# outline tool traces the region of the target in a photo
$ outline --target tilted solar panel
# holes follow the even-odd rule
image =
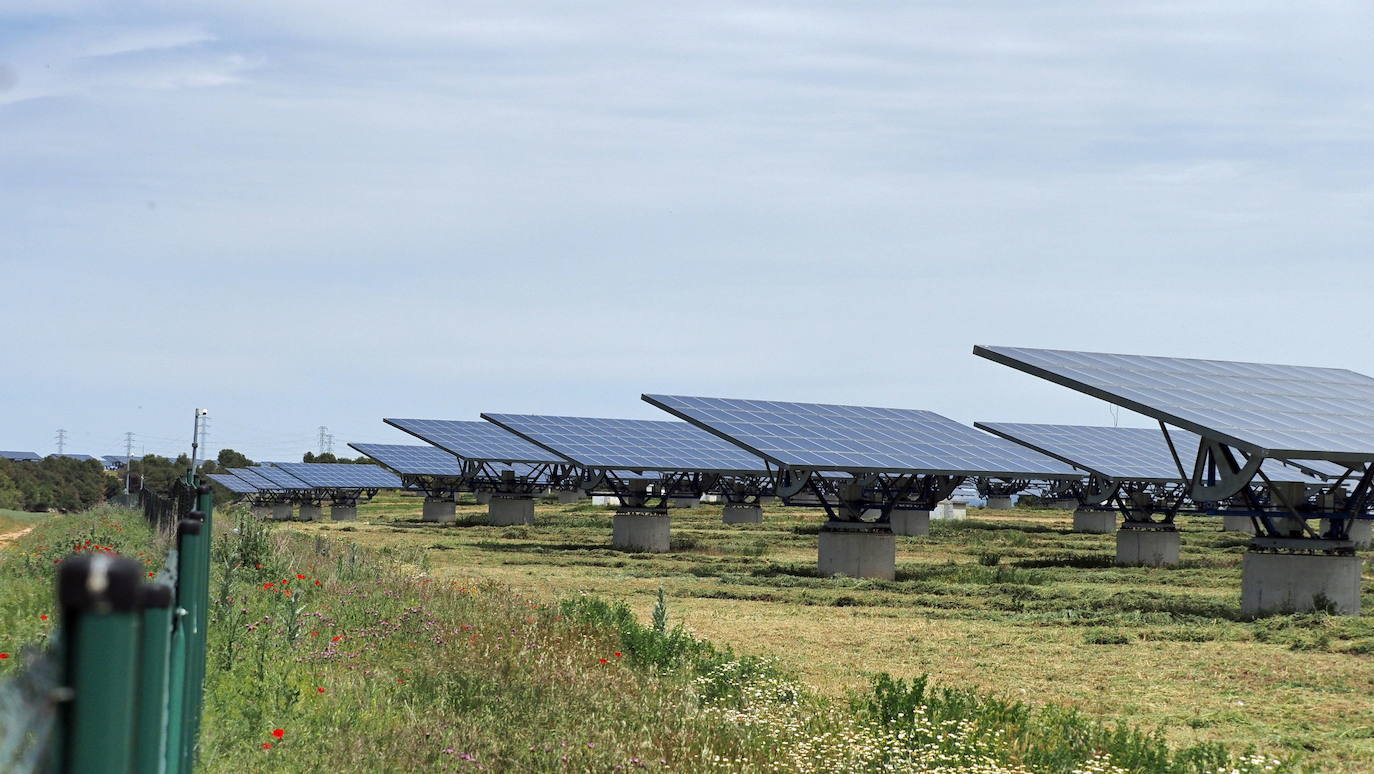
[[[400,488],[402,482],[396,475],[375,465],[342,463],[282,463],[277,466],[315,488],[348,489],[391,489]]]
[[[38,461],[43,458],[36,453],[23,451],[0,451],[0,458],[16,461]]]
[[[821,404],[645,394],[642,399],[773,461],[790,467],[856,472],[880,472],[1002,476],[1022,478],[1079,478],[1083,474],[1056,460],[986,434],[929,411]]]
[[[283,468],[263,465],[252,468],[258,475],[273,483],[277,488],[289,491],[297,491],[313,489],[314,487],[296,478]]]
[[[1198,433],[1211,435],[1247,453],[1291,459],[1374,460],[1374,378],[1345,369],[992,346],[975,346],[975,354]]]
[[[534,444],[488,422],[420,419],[385,418],[384,422],[465,459],[534,463],[559,463],[563,460]]]
[[[1157,428],[1111,427],[1041,424],[976,422],[975,427],[1081,468],[1111,479],[1158,482],[1181,480],[1180,472],[1163,432]],[[1199,440],[1194,433],[1174,428],[1169,433],[1186,474],[1190,474]],[[1264,473],[1273,481],[1315,483],[1315,479],[1272,459],[1263,465]]]
[[[63,458],[81,461],[95,460],[96,458],[90,455],[84,454],[69,453],[55,454],[57,453],[49,455],[49,457],[56,458]]]
[[[233,475],[262,491],[282,491],[283,487],[257,473],[255,468],[228,468],[228,473]]]
[[[454,454],[431,445],[374,444],[370,443],[350,443],[349,446],[399,474],[456,477],[463,475],[458,459]]]
[[[257,487],[241,479],[234,475],[226,473],[221,474],[215,473],[208,476],[211,480],[216,481],[227,488],[232,492],[239,494],[254,494],[260,491]]]
[[[484,413],[482,417],[578,464],[588,468],[695,472],[761,473],[766,469],[762,459],[684,422]]]

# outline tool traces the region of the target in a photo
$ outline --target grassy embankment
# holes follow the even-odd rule
[[[1338,772],[1374,771],[1374,617],[1281,616],[1250,623],[1236,620],[1244,536],[1216,531],[1216,521],[1184,521],[1182,568],[1113,568],[1113,536],[1072,534],[1067,511],[974,512],[967,523],[935,523],[931,537],[899,539],[899,579],[892,583],[815,577],[816,511],[768,507],[763,525],[721,526],[718,507],[674,511],[674,553],[652,557],[609,549],[611,508],[540,504],[534,528],[486,528],[482,506],[460,506],[458,527],[419,524],[419,500],[392,494],[362,508],[357,524],[300,524],[292,529],[347,537],[366,546],[425,551],[435,578],[469,584],[494,580],[535,598],[561,598],[581,591],[629,604],[643,619],[660,585],[667,591],[673,611],[696,634],[749,655],[777,655],[783,666],[831,697],[863,688],[874,671],[910,678],[930,673],[940,684],[966,686],[986,694],[1071,706],[1090,716],[1160,728],[1175,746],[1217,741],[1237,749],[1252,744],[1275,756],[1297,756]],[[1365,594],[1374,591],[1374,580],[1366,569]]]
[[[1043,709],[910,682],[884,680],[844,701],[818,695],[772,663],[725,653],[665,622],[672,603],[656,607],[653,626],[642,625],[626,607],[578,596],[552,606],[500,585],[436,581],[422,552],[387,548],[373,554],[345,542],[270,531],[250,520],[216,537],[213,618],[202,756],[205,771],[362,772],[393,770],[607,771],[646,768],[681,771],[1115,771],[1098,752],[1134,771],[1214,771],[1225,755],[1214,745],[1171,753],[1160,740],[1128,729],[1109,729],[1069,710]],[[48,607],[53,556],[78,543],[142,554],[159,549],[131,512],[106,512],[59,519],[0,554],[0,584],[35,589],[23,598],[6,595],[7,620],[36,619]],[[37,626],[28,640],[48,631]]]

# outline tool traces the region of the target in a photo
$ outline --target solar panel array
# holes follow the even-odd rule
[[[558,463],[564,460],[532,443],[488,422],[420,419],[386,418],[384,422],[465,459],[533,463]]]
[[[79,461],[84,461],[95,460],[96,458],[90,455],[85,454],[67,453],[55,454],[57,453],[49,455],[49,457],[71,459]]]
[[[1180,473],[1163,432],[1157,428],[1108,427],[1042,424],[977,422],[976,427],[1110,479],[1160,482],[1180,480]],[[1170,436],[1186,473],[1190,474],[1200,439],[1197,435],[1184,430],[1170,429]],[[1313,482],[1312,478],[1275,460],[1268,460],[1263,467],[1266,476],[1275,481]]]
[[[313,487],[296,478],[284,469],[276,466],[257,466],[251,469],[260,476],[266,479],[279,489],[290,491],[312,490]]]
[[[1374,459],[1374,378],[1342,369],[1007,347],[977,346],[975,354],[1200,433],[1209,434],[1247,452],[1282,458]]]
[[[264,477],[258,472],[258,468],[229,468],[228,472],[260,490],[261,491],[279,491],[284,489],[273,481]]]
[[[1076,478],[1083,475],[1063,463],[1017,445],[979,432],[940,415],[928,411],[821,404],[645,394],[643,399],[784,466],[857,472],[884,472],[962,475],[998,475],[1039,478],[1057,477]]]
[[[343,489],[393,489],[401,487],[401,481],[397,476],[375,465],[367,464],[333,463],[280,463],[277,467],[283,470],[314,488]]]
[[[485,413],[481,416],[578,464],[588,468],[693,472],[759,473],[766,470],[762,459],[685,422]]]
[[[114,464],[118,464],[122,465],[127,463],[130,458],[120,455],[102,455],[101,460],[107,463]]]
[[[399,474],[453,477],[462,476],[462,470],[457,457],[451,453],[430,445],[375,444],[369,443],[350,443],[349,446]]]
[[[239,494],[254,494],[259,492],[259,489],[246,481],[232,474],[224,473],[209,474],[208,477],[226,487],[232,492]]]
[[[0,451],[0,458],[7,459],[14,461],[38,461],[42,459],[38,454],[32,452],[20,451]]]

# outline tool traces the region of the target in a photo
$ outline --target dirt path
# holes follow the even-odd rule
[[[31,526],[9,533],[0,534],[0,549],[3,549],[6,545],[19,539],[33,530],[35,526]]]

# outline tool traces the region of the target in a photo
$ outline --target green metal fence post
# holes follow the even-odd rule
[[[174,589],[168,582],[156,582],[142,586],[142,635],[137,747],[135,753],[135,771],[139,774],[161,774],[164,770],[168,720],[168,684],[173,617]]]
[[[170,654],[168,693],[169,697],[165,773],[170,774],[185,774],[189,772],[189,757],[186,752],[190,730],[187,725],[190,686],[188,664],[194,641],[192,635],[195,619],[190,610],[194,607],[193,596],[187,589],[187,579],[195,574],[195,542],[202,533],[203,522],[194,511],[180,520],[177,527],[178,545],[175,555],[177,573],[176,598]]]
[[[139,620],[136,611],[143,570],[138,562],[118,556],[97,554],[69,558],[61,565],[58,576],[58,598],[61,605],[65,646],[64,683],[69,692],[60,712],[64,749],[59,752],[61,774],[85,774],[89,772],[128,774],[132,766],[137,703]]]
[[[205,641],[205,623],[208,618],[208,578],[210,537],[206,514],[193,510],[185,519],[198,525],[193,533],[188,532],[182,538],[178,587],[178,605],[186,611],[181,621],[186,631],[184,670],[184,686],[181,721],[182,725],[179,755],[181,772],[192,772],[202,696]]]
[[[198,554],[194,593],[197,603],[196,646],[191,652],[190,666],[192,691],[190,693],[189,718],[188,773],[192,768],[201,725],[208,644],[208,625],[211,553],[213,538],[213,491],[208,483],[199,483],[197,489],[196,510],[203,516],[202,537],[197,543]],[[193,477],[192,484],[198,483]]]

